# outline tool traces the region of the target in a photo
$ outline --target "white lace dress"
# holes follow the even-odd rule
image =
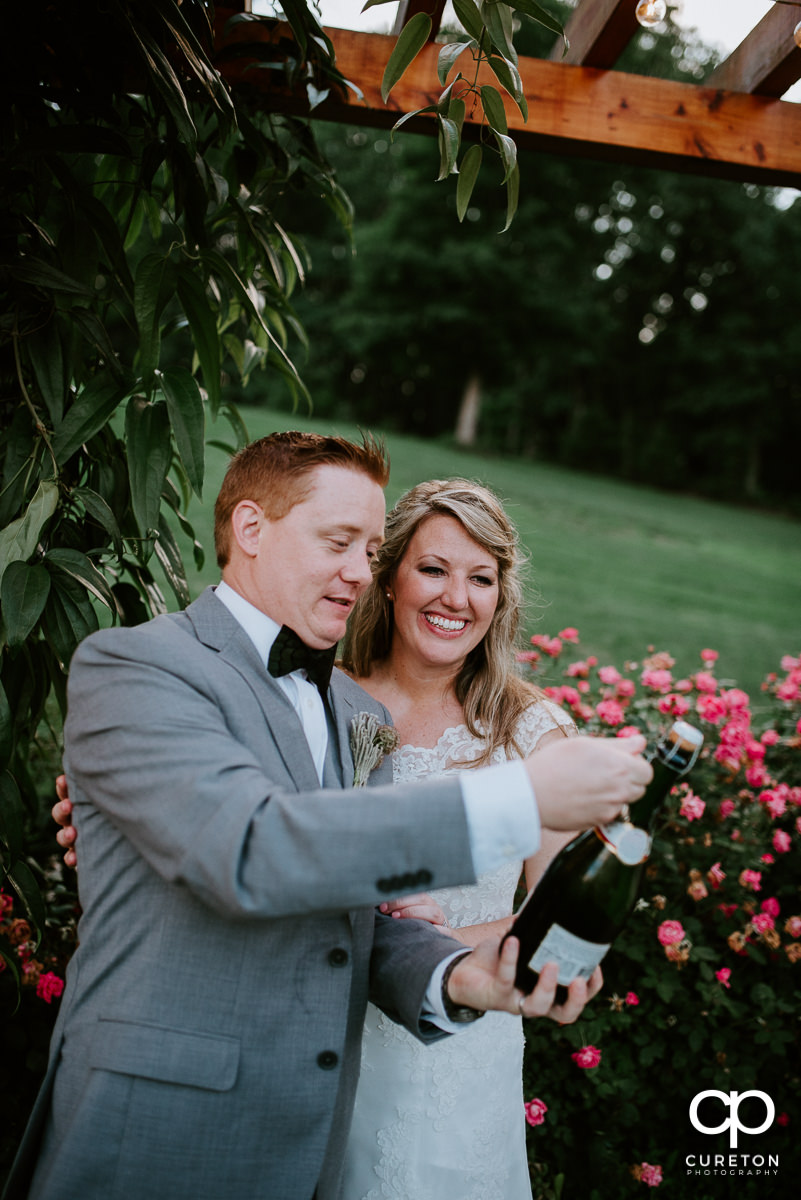
[[[453,1036],[425,1046],[370,1004],[366,1017],[360,1078],[351,1133],[348,1141],[343,1200],[531,1200],[526,1148],[522,1088],[523,1034],[521,1020],[504,1013],[491,1013]],[[442,889],[433,893],[452,928],[488,922],[510,915],[522,865],[518,862],[481,876],[475,885]],[[401,747],[394,755],[395,783],[458,771],[453,762],[474,760],[482,747],[463,725],[446,730],[434,748]],[[533,704],[521,718],[516,739],[523,752],[529,754],[543,734],[571,720],[556,706],[546,701]],[[502,750],[492,760],[505,761]]]

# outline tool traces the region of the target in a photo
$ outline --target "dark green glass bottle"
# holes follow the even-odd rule
[[[508,934],[520,940],[516,985],[527,994],[535,987],[540,971],[546,962],[557,961],[560,967],[556,1001],[564,1002],[567,985],[578,975],[588,979],[623,926],[637,899],[643,872],[651,847],[651,836],[659,810],[678,779],[689,771],[698,755],[704,738],[698,729],[678,720],[656,746],[651,759],[654,775],[643,797],[611,824],[583,831],[559,852],[522,905]]]

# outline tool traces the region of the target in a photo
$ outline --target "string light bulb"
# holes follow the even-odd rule
[[[635,11],[635,15],[639,24],[646,28],[652,28],[665,19],[667,9],[666,0],[638,0]]]

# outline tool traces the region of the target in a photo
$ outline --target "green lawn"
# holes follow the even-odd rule
[[[530,605],[525,626],[529,634],[538,631],[553,634],[569,624],[578,627],[582,641],[574,656],[597,655],[602,664],[641,659],[649,646],[671,651],[681,672],[697,668],[699,650],[708,646],[721,652],[717,675],[754,692],[784,654],[801,652],[801,522],[684,496],[678,496],[550,466],[459,451],[448,445],[392,434],[386,438],[393,466],[387,502],[421,479],[458,475],[485,482],[502,495],[530,556]],[[212,547],[211,509],[228,457],[212,446],[209,450],[204,506],[194,502],[189,515],[208,553],[201,573],[189,567],[192,595],[218,578]],[[241,411],[252,439],[276,429],[305,428],[356,436],[353,426],[247,407]]]

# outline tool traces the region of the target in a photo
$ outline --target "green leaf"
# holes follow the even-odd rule
[[[468,148],[463,158],[459,173],[456,198],[457,213],[460,223],[464,219],[478,174],[480,169],[483,153],[481,146],[474,144]]]
[[[382,98],[385,104],[394,86],[400,79],[408,67],[429,39],[432,27],[431,17],[426,13],[418,12],[406,24],[400,34],[391,54],[382,78],[381,91]]]
[[[443,45],[439,52],[437,67],[437,72],[439,83],[444,86],[448,75],[455,62],[464,51],[472,43],[463,41]]]
[[[10,563],[17,560],[26,561],[36,550],[42,531],[55,512],[58,504],[58,487],[54,481],[43,481],[39,486],[23,516],[12,522],[0,532],[0,580]]]
[[[0,601],[9,646],[20,646],[32,631],[42,613],[50,588],[50,578],[46,569],[41,563],[30,565],[21,560],[10,562],[3,576],[0,591]]]
[[[180,140],[194,154],[197,138],[197,131],[191,116],[186,98],[179,79],[168,59],[155,40],[148,32],[142,23],[132,21],[127,24],[133,37],[139,44],[140,50],[148,71],[148,76],[156,91],[160,94]]]
[[[532,18],[538,23],[559,36],[564,37],[564,27],[555,17],[534,0],[511,0],[511,8]],[[565,40],[565,49],[569,48],[566,38]]]
[[[408,120],[423,113],[437,113],[437,105],[429,105],[405,114],[392,126],[391,134],[393,138],[396,131],[400,129]]]
[[[185,608],[190,603],[191,598],[181,554],[172,531],[162,514],[159,515],[159,535],[155,543],[155,553],[164,571],[166,577],[181,608]]]
[[[491,85],[483,85],[480,89],[481,100],[485,115],[491,128],[498,133],[506,135],[508,127],[503,102],[499,92]]]
[[[443,180],[456,170],[456,161],[460,144],[460,132],[456,123],[448,118],[438,114],[440,157],[440,170],[438,181]]]
[[[506,222],[502,232],[508,230],[514,218],[518,208],[520,177],[519,167],[516,163],[506,182],[507,194],[507,207]]]
[[[528,108],[522,84],[522,79],[516,66],[512,63],[493,54],[488,60],[488,64],[498,80],[514,99],[525,121],[528,119]]]
[[[480,11],[493,43],[502,56],[517,65],[518,59],[513,42],[513,21],[512,10],[508,5],[495,0],[483,0]]]
[[[63,466],[76,451],[105,425],[118,406],[130,394],[131,384],[130,378],[116,379],[110,371],[101,371],[84,387],[55,431],[52,444],[55,457],[59,466]]]
[[[215,314],[208,299],[204,285],[189,267],[181,267],[177,273],[177,287],[178,297],[186,315],[192,335],[194,346],[203,375],[204,384],[209,397],[212,418],[216,417],[220,401],[220,347]]]
[[[157,528],[162,489],[171,458],[170,428],[168,412],[165,403],[150,404],[142,396],[133,396],[127,405],[125,430],[128,455],[128,469],[133,510],[142,536],[147,540]]]
[[[39,391],[46,406],[52,422],[55,426],[61,421],[67,388],[63,349],[57,321],[52,317],[28,336],[24,342],[28,357]]]
[[[373,7],[393,2],[393,0],[367,0],[367,1],[360,10],[362,13]]]
[[[517,165],[517,148],[513,138],[493,130],[494,135],[502,160],[504,171],[504,175],[502,183],[506,183]]]
[[[22,852],[23,842],[22,802],[18,786],[14,778],[9,772],[4,770],[0,775],[0,838],[6,846],[11,860],[17,859]]]
[[[462,135],[463,125],[466,112],[466,106],[464,100],[460,97],[454,97],[450,101],[447,112],[447,116],[453,121],[457,128],[460,140]]]
[[[196,381],[189,371],[181,367],[159,373],[158,377],[161,390],[165,398],[169,417],[179,455],[192,487],[198,497],[202,499],[205,459],[205,412],[202,397]]]
[[[92,517],[110,535],[117,558],[121,560],[123,549],[121,533],[115,516],[109,505],[98,493],[88,488],[74,488],[71,496],[82,504],[88,516]]]
[[[93,596],[112,610],[114,606],[112,594],[104,576],[87,556],[78,550],[63,547],[50,550],[45,556],[45,565],[54,567],[68,575],[75,580]]]
[[[35,927],[37,934],[37,946],[43,934],[46,922],[46,913],[44,901],[39,887],[32,873],[26,863],[21,860],[17,860],[12,868],[7,874],[8,881],[24,906],[30,923]]]
[[[62,670],[66,672],[77,645],[87,636],[98,629],[97,616],[85,592],[75,583],[71,577],[56,571],[51,577],[51,589],[44,611],[42,621],[46,638]]]
[[[0,768],[4,768],[8,763],[13,750],[13,718],[5,690],[0,682]]]
[[[474,0],[453,0],[453,7],[458,19],[467,32],[475,41],[480,43],[482,38],[485,34],[485,26],[478,6]]]
[[[72,308],[66,316],[69,321],[80,329],[87,341],[97,349],[101,357],[107,364],[111,372],[119,379],[122,374],[122,369],[119,364],[116,348],[102,321],[97,314],[89,309],[77,306]]]
[[[139,370],[148,387],[153,373],[158,366],[161,340],[160,317],[175,285],[173,268],[168,259],[158,254],[148,254],[140,263],[136,273],[134,307],[139,335]]]
[[[95,294],[93,290],[36,256],[30,255],[24,258],[21,264],[11,268],[9,272],[13,278],[51,292],[75,294],[94,299]]]

